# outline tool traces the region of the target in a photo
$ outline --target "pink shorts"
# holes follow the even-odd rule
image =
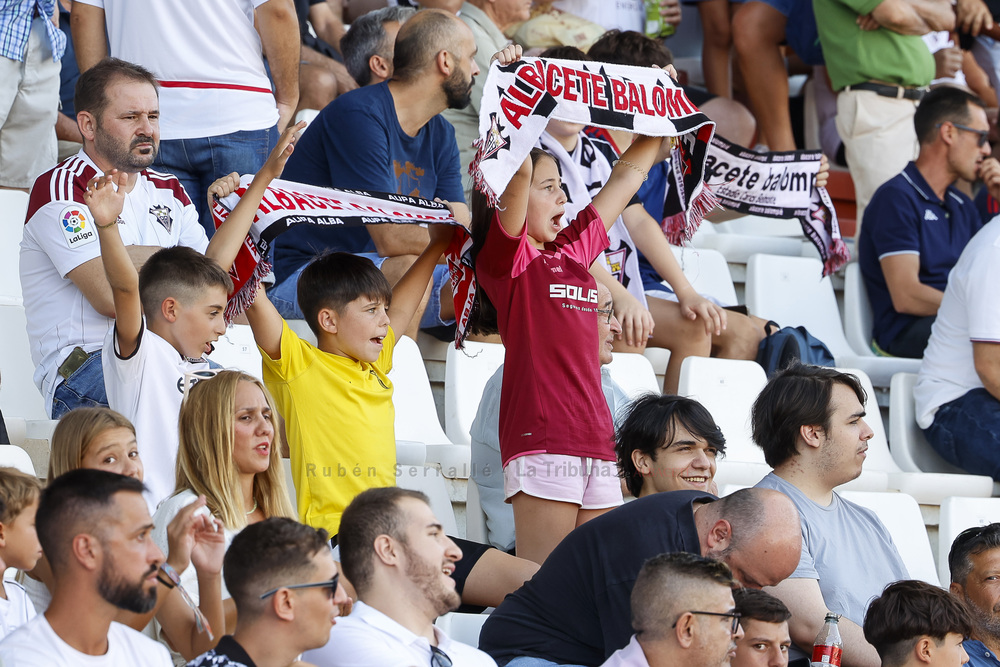
[[[578,504],[583,509],[602,509],[618,506],[624,502],[616,462],[584,457],[541,453],[521,456],[510,461],[503,469],[505,499],[509,499],[519,492],[542,499]]]

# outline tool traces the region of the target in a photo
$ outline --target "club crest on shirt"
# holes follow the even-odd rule
[[[154,216],[157,222],[163,226],[168,232],[171,231],[172,223],[172,218],[170,215],[170,208],[162,205],[157,205],[149,208],[149,213]]]
[[[65,208],[60,215],[59,219],[69,248],[73,248],[91,243],[97,240],[97,236],[86,208],[81,205],[73,205]]]

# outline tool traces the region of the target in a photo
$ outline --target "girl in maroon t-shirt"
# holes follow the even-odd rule
[[[605,186],[567,227],[562,226],[566,200],[555,158],[535,148],[515,174],[493,209],[479,191],[472,198],[473,255],[479,289],[470,329],[474,333],[500,333],[506,347],[499,428],[505,495],[513,505],[518,555],[540,563],[572,528],[622,503],[613,447],[613,424],[601,387],[598,353],[597,317],[610,317],[610,304],[598,304],[596,283],[587,270],[608,244],[607,232],[642,183],[660,148],[661,138],[639,137],[615,165]]]

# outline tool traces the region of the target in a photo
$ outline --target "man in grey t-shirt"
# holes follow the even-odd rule
[[[794,644],[808,651],[822,626],[827,609],[841,615],[840,630],[844,642],[843,667],[878,667],[881,661],[873,646],[866,642],[861,627],[869,601],[881,594],[886,584],[910,577],[887,530],[873,512],[841,498],[833,489],[860,476],[873,430],[864,422],[866,394],[855,376],[824,367],[795,365],[777,374],[758,396],[752,411],[753,439],[763,449],[767,463],[775,469],[756,486],[778,490],[791,498],[800,512],[803,539],[801,560],[793,575],[770,590],[793,612],[788,625]],[[803,656],[798,651],[792,658]]]

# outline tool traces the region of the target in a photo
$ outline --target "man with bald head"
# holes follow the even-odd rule
[[[452,126],[438,114],[446,109],[466,107],[478,68],[474,60],[476,45],[470,30],[457,17],[442,10],[421,10],[404,23],[396,36],[391,79],[343,94],[322,110],[301,137],[286,167],[282,178],[317,186],[378,191],[454,202],[456,218],[468,220],[461,182],[458,151]],[[394,284],[428,244],[428,230],[417,225],[387,225],[356,227],[298,225],[276,240],[274,269],[277,283],[268,295],[284,319],[299,319],[303,317],[297,301],[297,279],[309,261],[323,252],[342,251],[367,255]],[[454,317],[446,266],[441,265],[435,273],[430,307],[422,326],[442,326]]]
[[[766,462],[774,468],[756,487],[779,490],[794,502],[801,516],[803,542],[800,562],[791,576],[771,591],[793,613],[788,625],[793,643],[790,660],[807,656],[829,610],[842,616],[839,625],[844,642],[843,667],[879,667],[881,662],[875,648],[866,641],[861,627],[869,604],[889,583],[910,577],[887,529],[872,511],[842,498],[834,489],[860,476],[873,430],[864,422],[866,394],[856,376],[830,368],[797,364],[783,370],[771,379],[758,397],[751,412],[753,439],[763,450]]]
[[[635,632],[628,646],[615,652],[601,667],[729,667],[737,642],[743,635],[739,614],[735,608],[732,590],[735,585],[730,569],[723,562],[683,552],[657,555],[644,563],[631,593],[631,620]]]
[[[722,499],[697,491],[677,491],[653,494],[621,506],[576,528],[558,545],[532,579],[506,598],[485,623],[480,639],[480,648],[491,654],[501,666],[557,664],[600,666],[611,654],[629,644],[633,631],[630,621],[630,595],[644,561],[662,553],[682,551],[724,561],[742,585],[755,588],[777,585],[795,569],[802,548],[798,513],[789,498],[772,490],[744,489]]]

